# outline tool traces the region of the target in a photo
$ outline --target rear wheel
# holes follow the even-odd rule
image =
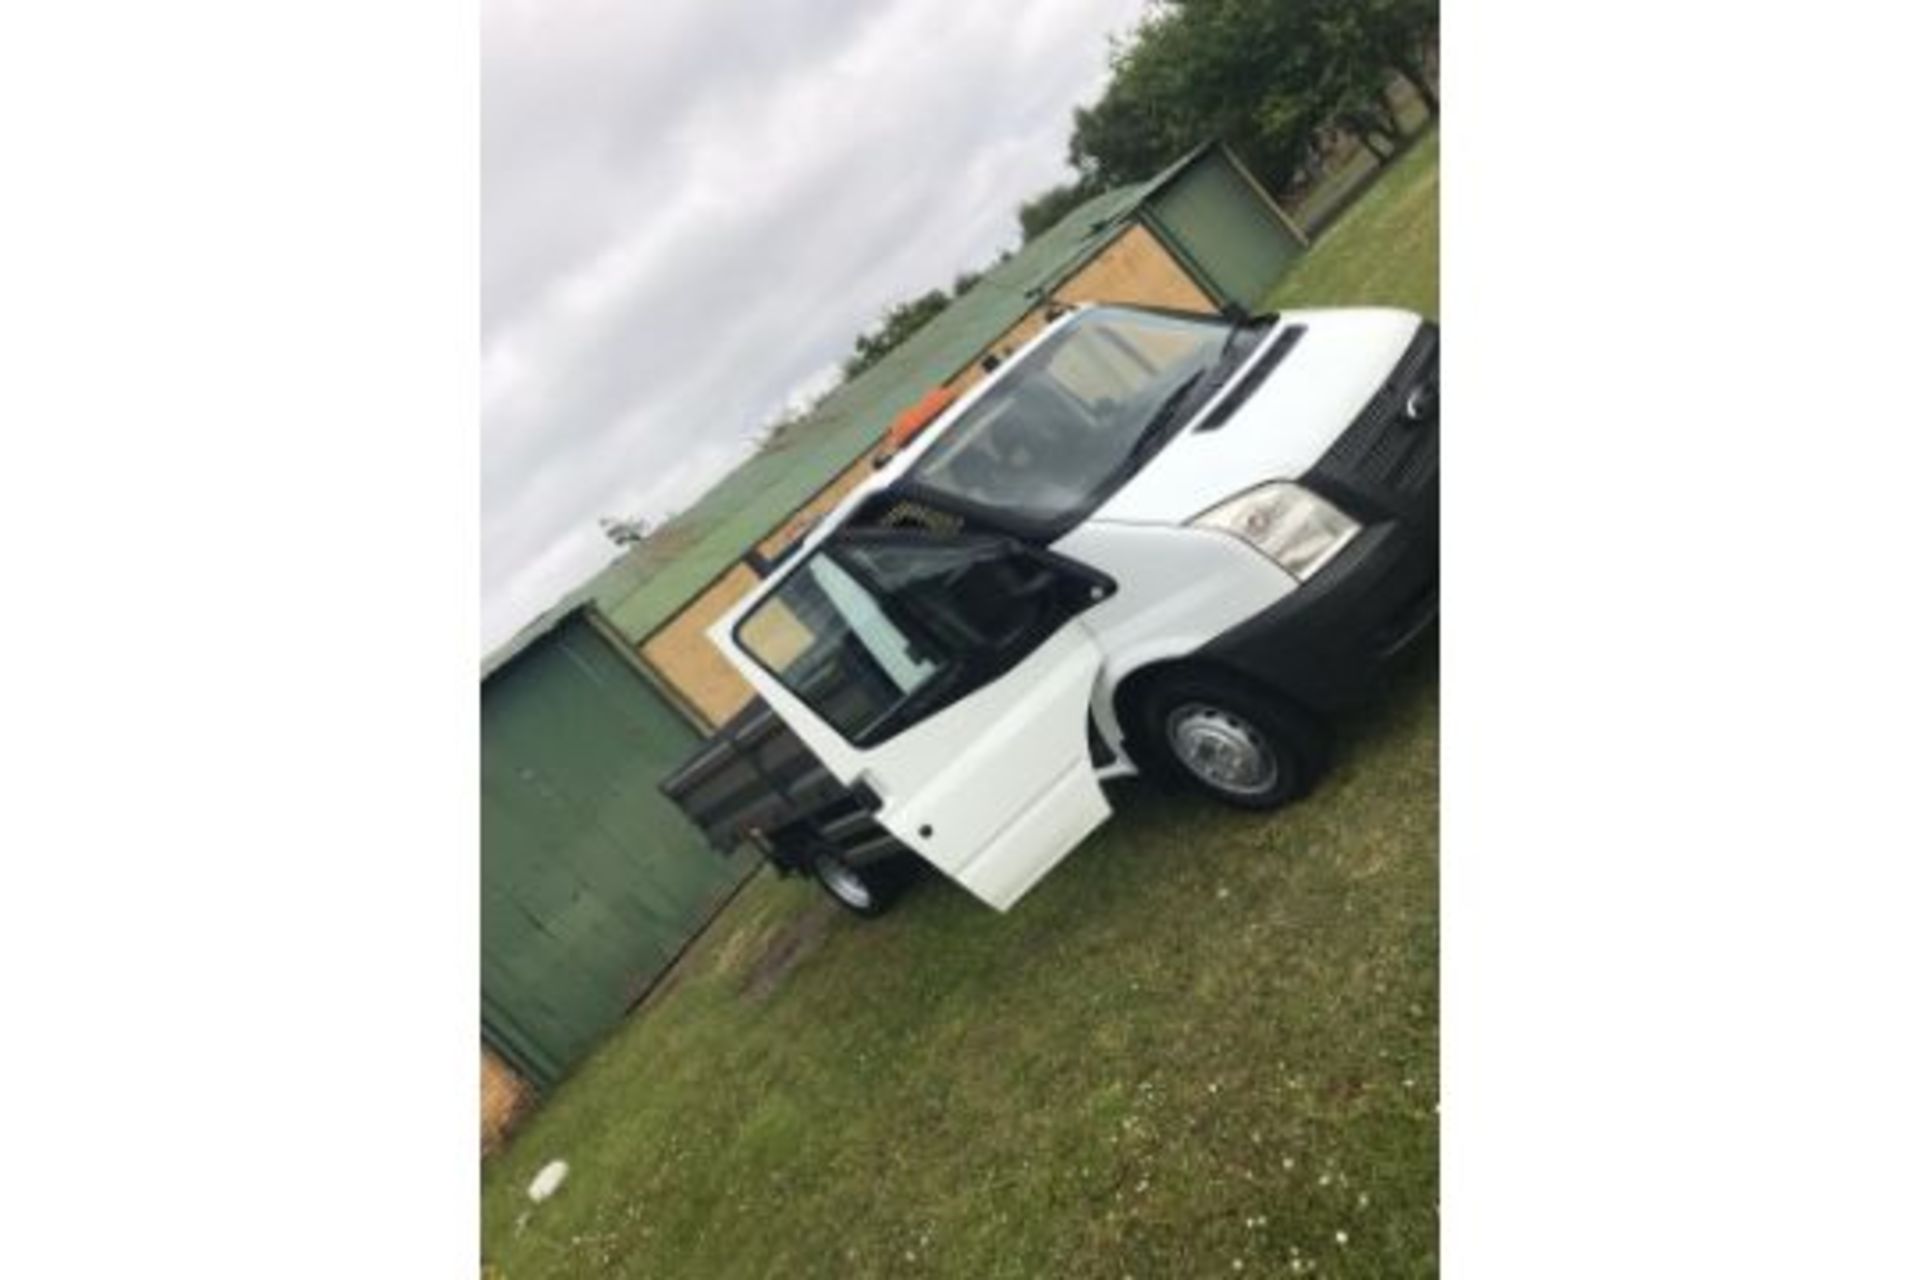
[[[818,849],[811,858],[811,870],[814,878],[826,894],[845,909],[864,918],[870,918],[883,914],[903,892],[910,875],[907,859],[894,859],[856,867],[848,864],[834,850]]]
[[[1157,680],[1140,703],[1141,720],[1161,771],[1227,804],[1258,810],[1277,808],[1307,794],[1327,765],[1328,745],[1326,730],[1316,717],[1255,684],[1208,672],[1182,672]]]

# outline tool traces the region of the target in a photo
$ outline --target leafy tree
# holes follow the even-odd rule
[[[1360,0],[1358,7],[1360,25],[1375,59],[1405,80],[1413,88],[1430,114],[1438,116],[1440,108],[1438,92],[1430,71],[1438,37],[1439,0]]]
[[[1313,63],[1310,76],[1298,88],[1308,112],[1360,140],[1377,158],[1386,159],[1406,138],[1388,91],[1396,73],[1384,53],[1384,42],[1370,22],[1367,3],[1351,3],[1318,13],[1311,24]]]
[[[625,547],[635,545],[645,540],[653,527],[645,517],[625,518],[601,517],[599,523],[602,533],[617,546]]]
[[[1439,103],[1427,69],[1437,30],[1437,0],[1158,0],[1131,41],[1112,50],[1113,77],[1099,102],[1077,110],[1068,157],[1091,190],[1146,178],[1209,137],[1224,139],[1269,187],[1286,190],[1326,145],[1332,130],[1346,131],[1383,158],[1403,143],[1403,131],[1386,94],[1396,76],[1406,78],[1435,112]]]
[[[1312,12],[1305,0],[1160,0],[1129,44],[1114,48],[1112,81],[1100,101],[1076,112],[1068,159],[1101,189],[1147,178],[1204,140],[1224,139],[1265,182],[1282,183],[1310,151],[1320,116],[1303,99],[1314,68],[1310,41]]]
[[[1193,47],[1199,31],[1182,8],[1164,3],[1153,8],[1130,45],[1114,44],[1109,57],[1114,74],[1103,96],[1091,106],[1075,109],[1068,160],[1081,175],[1081,185],[1092,191],[1103,191],[1148,177],[1194,145],[1207,128],[1209,86],[1185,81],[1189,72],[1199,72],[1204,62]]]

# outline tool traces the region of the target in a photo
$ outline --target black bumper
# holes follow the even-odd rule
[[[1438,621],[1439,605],[1439,502],[1438,332],[1427,325],[1370,406],[1300,482],[1363,522],[1362,531],[1335,559],[1287,597],[1204,647],[1199,656],[1262,682],[1310,707],[1329,711],[1363,700],[1377,685],[1382,674]],[[1424,384],[1432,390],[1429,414],[1417,419],[1406,411],[1410,393]]]

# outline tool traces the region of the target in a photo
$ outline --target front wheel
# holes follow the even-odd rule
[[[1143,700],[1143,716],[1155,753],[1164,768],[1184,782],[1227,804],[1254,810],[1275,809],[1307,794],[1327,765],[1327,732],[1315,716],[1250,683],[1208,673],[1181,673],[1159,681]]]

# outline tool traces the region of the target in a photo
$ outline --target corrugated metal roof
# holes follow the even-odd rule
[[[703,497],[536,618],[483,661],[483,679],[579,607],[592,603],[624,634],[637,643],[663,624],[882,438],[890,421],[933,386],[960,373],[1062,281],[1121,232],[1140,204],[1209,148],[1202,146],[1151,179],[1089,199],[1005,262],[988,271],[970,290],[859,377],[837,388],[805,419],[723,479]]]

